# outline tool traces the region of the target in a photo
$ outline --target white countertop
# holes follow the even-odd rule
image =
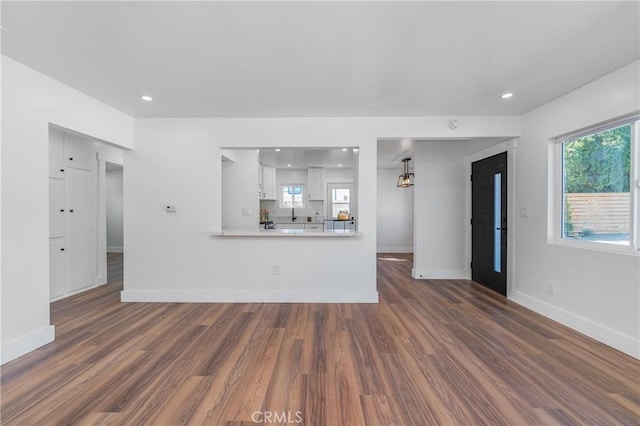
[[[231,229],[214,232],[214,235],[226,237],[354,237],[361,236],[361,232],[354,231],[350,230],[346,231],[341,230],[325,231],[324,232],[301,229]]]

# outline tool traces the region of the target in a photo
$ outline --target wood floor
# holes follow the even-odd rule
[[[122,259],[116,255],[109,258],[110,284],[52,304],[52,321],[56,326],[57,341],[1,367],[1,420],[3,425],[106,424],[170,425],[179,424],[245,425],[278,423],[316,425],[582,424],[603,425],[640,423],[640,362],[505,300],[470,282],[450,280],[417,281],[410,278],[410,255],[379,255],[378,260],[379,304],[177,304],[119,303]]]

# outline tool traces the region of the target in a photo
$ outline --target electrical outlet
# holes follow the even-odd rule
[[[273,274],[276,275],[280,275],[280,266],[278,265],[273,265]]]
[[[551,281],[547,282],[547,293],[551,295],[555,295],[556,293],[556,284],[553,282],[549,282]]]

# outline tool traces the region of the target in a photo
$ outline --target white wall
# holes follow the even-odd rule
[[[434,279],[462,279],[469,278],[469,270],[467,248],[467,187],[470,179],[467,170],[467,153],[469,149],[468,142],[456,141],[420,141],[415,144],[413,160],[415,176],[414,197],[414,265],[412,274],[415,278]]]
[[[2,364],[53,340],[54,330],[49,321],[48,174],[48,127],[51,123],[126,147],[133,146],[133,119],[85,95],[16,62],[2,56],[2,204],[2,314]]]
[[[515,217],[515,261],[514,284],[510,294],[513,300],[636,357],[640,356],[640,257],[636,256],[557,246],[547,242],[548,220],[548,152],[550,139],[558,135],[595,124],[640,109],[639,62],[635,62],[523,116],[524,134],[517,148],[517,166],[515,174],[516,193],[515,210],[529,208],[529,218]],[[556,295],[546,294],[546,286],[549,281],[556,283]]]
[[[107,253],[121,253],[123,250],[123,170],[121,167],[116,169],[112,168],[106,170],[105,190],[106,194],[106,229]]]
[[[460,133],[448,129],[448,118],[437,118],[268,119],[135,119],[136,150],[125,153],[125,288],[122,299],[130,301],[274,301],[367,302],[376,301],[376,158],[378,137],[431,136],[512,136],[520,134],[520,119],[516,117],[463,117]],[[221,229],[221,172],[220,147],[318,147],[327,146],[359,146],[359,182],[368,182],[368,189],[359,192],[359,229],[363,236],[354,238],[237,238],[212,236],[212,232]],[[160,208],[166,200],[173,200],[179,207],[176,215],[169,216]],[[273,275],[273,265],[280,265],[281,275]]]
[[[400,188],[396,187],[398,176],[403,172],[400,165],[397,169],[378,169],[377,174],[377,221],[376,232],[378,253],[412,253],[414,245],[413,237],[414,227],[414,187],[406,188]]]
[[[259,167],[257,150],[253,149],[233,150],[235,160],[222,162],[222,228],[227,229],[257,229],[259,225],[258,173]]]

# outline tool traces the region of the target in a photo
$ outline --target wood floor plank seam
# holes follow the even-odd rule
[[[216,425],[297,424],[330,426],[353,425],[530,425],[549,424],[640,425],[640,362],[525,308],[469,280],[418,280],[411,278],[412,254],[378,254],[378,304],[216,303],[120,303],[120,293],[123,289],[122,254],[108,255],[109,284],[51,303],[51,321],[56,327],[56,341],[4,365],[0,370],[0,425]]]

